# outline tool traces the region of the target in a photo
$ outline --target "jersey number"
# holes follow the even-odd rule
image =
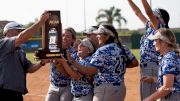
[[[120,59],[119,58],[115,59],[117,60],[117,64],[115,69],[115,73],[120,73],[120,66],[119,68],[120,64]]]

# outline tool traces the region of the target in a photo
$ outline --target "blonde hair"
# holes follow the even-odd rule
[[[172,46],[172,48],[178,55],[179,57],[180,55],[179,45],[176,41],[176,38],[174,33],[169,29],[163,28],[157,30],[161,33],[161,35],[168,39],[169,43],[170,41],[169,45],[171,48]]]

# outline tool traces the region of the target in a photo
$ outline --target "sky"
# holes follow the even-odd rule
[[[135,30],[140,28],[144,28],[144,25],[140,21],[135,15],[129,5],[127,0],[0,0],[1,5],[0,8],[0,20],[4,20],[15,21],[22,24],[27,24],[30,22],[34,22],[36,18],[39,18],[42,13],[46,10],[60,10],[61,14],[61,18],[62,26],[63,28],[71,26],[72,27],[77,31],[82,31],[86,28],[93,25],[97,25],[95,18],[97,17],[98,11],[100,9],[108,9],[113,6],[114,6],[121,9],[121,13],[123,17],[127,19],[127,24],[122,23],[122,28],[127,28],[131,30]],[[159,7],[165,9],[169,12],[170,16],[170,20],[169,25],[172,28],[180,27],[180,0],[151,0],[152,8],[154,8]],[[142,12],[144,14],[145,14],[141,1],[142,0],[133,0],[138,6]],[[150,0],[148,0],[149,3]]]

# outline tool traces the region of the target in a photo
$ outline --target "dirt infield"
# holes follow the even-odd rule
[[[24,96],[24,101],[44,101],[45,99],[46,94],[48,90],[49,84],[49,65],[45,65],[47,66],[43,67],[35,73],[31,74],[28,74],[27,77],[27,85],[29,92],[29,93]],[[140,101],[139,94],[139,68],[137,67],[135,68],[129,69],[128,68],[126,72],[125,79],[126,89],[127,89],[125,101]]]

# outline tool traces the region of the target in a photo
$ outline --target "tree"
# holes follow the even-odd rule
[[[125,25],[127,22],[127,20],[123,17],[122,16],[120,12],[121,12],[121,9],[116,8],[113,6],[111,7],[109,8],[111,9],[100,9],[98,12],[98,16],[96,17],[96,21],[98,24],[99,25],[103,23],[109,24],[113,25],[116,21],[118,24],[118,26],[120,29],[122,24],[121,21],[124,21]]]
[[[35,18],[33,22],[30,22],[24,25],[26,29],[27,28],[31,26],[38,21],[38,18]],[[37,33],[33,35],[33,38],[40,38],[41,36],[41,28],[36,32]]]
[[[32,25],[39,20],[37,19],[39,18],[35,18],[33,22],[29,22],[29,23],[24,25],[26,29],[27,28],[30,27]]]

